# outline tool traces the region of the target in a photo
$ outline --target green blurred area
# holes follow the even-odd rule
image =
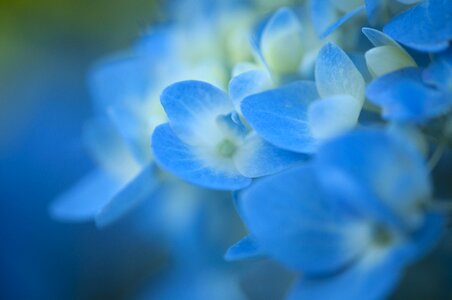
[[[0,5],[0,70],[3,74],[30,60],[35,60],[36,56],[54,46],[58,47],[58,43],[63,43],[69,40],[77,40],[81,42],[79,46],[94,48],[100,53],[119,48],[127,47],[130,41],[158,15],[156,0],[124,0],[120,1],[102,0],[83,1],[77,0],[45,0],[41,1],[23,0],[1,0]]]
[[[0,0],[0,144],[10,143],[11,138],[19,135],[25,130],[26,124],[36,110],[43,97],[25,95],[24,90],[33,89],[39,94],[40,86],[51,85],[50,79],[46,82],[41,78],[59,72],[62,78],[76,82],[81,90],[86,88],[86,76],[91,65],[102,56],[130,47],[131,43],[152,23],[161,17],[158,0],[43,0],[39,1],[27,0]]]

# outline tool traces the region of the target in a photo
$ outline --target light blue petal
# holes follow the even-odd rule
[[[169,124],[164,124],[157,127],[152,137],[152,146],[156,161],[162,168],[183,179],[194,184],[209,188],[223,190],[234,190],[243,188],[251,183],[251,179],[243,176],[237,172],[232,170],[228,172],[220,169],[215,169],[209,166],[196,155],[193,153],[194,149],[179,139],[172,130]]]
[[[253,237],[257,240],[262,252],[278,260],[291,267],[308,274],[319,275],[336,271],[352,261],[365,249],[367,231],[358,220],[352,217],[338,207],[330,203],[331,196],[324,193],[324,189],[319,184],[311,166],[305,165],[257,181],[247,189],[240,193],[237,203],[238,211]]]
[[[348,95],[337,95],[315,101],[308,107],[308,120],[312,135],[318,139],[327,139],[351,129],[356,125],[359,117],[362,105],[360,102],[353,97]]]
[[[397,121],[422,123],[429,119],[447,113],[452,106],[452,102],[446,94],[426,86],[421,81],[421,69],[407,68],[399,71],[393,72],[378,78],[367,87],[366,94],[369,100],[373,103],[382,107],[383,111],[382,115],[386,119]]]
[[[130,146],[117,131],[115,127],[109,119],[101,116],[89,121],[85,125],[83,133],[83,141],[91,156],[102,169],[116,177],[127,180],[133,177],[141,168],[140,164],[137,161],[135,156],[131,153]]]
[[[424,214],[419,208],[431,197],[432,189],[428,170],[423,157],[413,145],[406,143],[407,139],[398,139],[383,130],[369,129],[359,129],[326,142],[320,147],[316,155],[317,174],[322,182],[337,194],[343,196],[342,202],[351,209],[366,212],[371,216],[383,219],[398,226],[417,228],[423,222]]]
[[[267,68],[261,49],[261,44],[262,36],[267,24],[271,18],[271,16],[266,16],[268,17],[265,17],[257,23],[254,27],[251,37],[251,41],[250,41],[253,52],[257,61],[261,63]]]
[[[365,84],[363,77],[351,60],[340,47],[332,43],[327,43],[320,51],[316,60],[315,73],[316,86],[319,94],[322,98],[337,95],[350,95],[362,102],[364,100]]]
[[[253,178],[274,174],[307,159],[306,155],[288,151],[278,148],[267,142],[254,133],[247,136],[243,144],[238,151],[234,158],[235,166],[242,175]]]
[[[299,19],[291,9],[284,7],[276,11],[268,21],[262,33],[260,44],[260,50],[266,65],[271,71],[277,74],[284,74],[293,73],[297,71],[303,55],[303,48],[302,29]],[[290,43],[291,47],[287,47],[288,43]]]
[[[299,81],[280,88],[249,96],[244,99],[241,106],[242,112],[247,120],[260,136],[269,142],[281,148],[297,152],[310,153],[316,148],[315,141],[311,136],[308,126],[306,113],[308,105],[318,97],[317,91],[314,83],[307,81]]]
[[[225,259],[228,261],[243,260],[241,259],[253,258],[262,255],[260,250],[255,239],[249,236],[247,236],[232,246],[228,249],[225,255]]]
[[[392,19],[384,28],[384,32],[402,44],[420,51],[433,52],[437,52],[447,48],[452,37],[452,18],[449,17],[452,13],[452,6],[449,0],[428,0],[406,11]]]
[[[364,12],[365,8],[364,5],[358,7],[347,13],[331,25],[327,27],[323,33],[321,33],[319,37],[323,39],[332,33],[346,22],[357,15],[363,12]],[[322,1],[317,1],[320,2]]]
[[[114,124],[127,146],[137,162],[143,167],[151,158],[150,153],[147,142],[143,137],[149,136],[149,130],[141,116],[136,114],[135,110],[142,105],[138,105],[133,108],[130,106],[116,105],[108,108],[108,115]]]
[[[100,170],[95,170],[89,174],[68,191],[56,199],[52,204],[50,208],[50,213],[53,218],[64,221],[79,222],[92,220],[95,216],[113,197],[121,188],[123,184],[110,175]]]
[[[217,115],[225,115],[233,111],[233,106],[231,101],[225,93],[219,89],[208,83],[199,81],[183,81],[168,86],[162,93],[161,98],[161,102],[168,116],[171,127],[178,137],[187,142],[191,142],[194,136],[202,135],[203,130],[215,126]]]
[[[363,27],[362,30],[363,33],[368,39],[375,47],[386,46],[390,45],[391,46],[395,46],[401,49],[403,49],[401,46],[390,37],[384,33],[378,30],[371,28],[367,27]]]
[[[151,194],[155,191],[159,183],[159,179],[157,176],[156,170],[154,165],[149,165],[142,170],[139,174],[128,183],[113,197],[111,201],[100,210],[95,217],[96,224],[99,228],[103,228],[111,224],[129,212],[143,201],[149,198]]]
[[[144,165],[150,159],[148,148],[143,142],[142,137],[149,135],[142,116],[138,114],[139,110],[143,107],[144,103],[149,100],[149,91],[154,87],[153,85],[156,80],[155,76],[155,72],[149,55],[129,54],[131,55],[108,60],[97,65],[92,72],[89,81],[89,85],[95,101],[101,113],[110,117],[114,125],[120,134],[127,143],[130,149],[138,161]]]
[[[264,91],[272,86],[272,81],[270,76],[267,71],[263,70],[251,70],[238,75],[232,78],[229,84],[229,95],[233,102],[236,111],[241,113],[241,109],[240,106],[243,99],[248,96],[254,94]]]

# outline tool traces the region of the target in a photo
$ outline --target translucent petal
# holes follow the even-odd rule
[[[403,51],[405,51],[402,47],[389,36],[382,32],[378,30],[372,28],[366,27],[362,27],[362,31],[364,34],[368,39],[375,47],[386,46],[393,46],[398,47]]]
[[[342,49],[332,43],[327,43],[321,50],[318,55],[316,63],[315,72],[316,83],[318,92],[322,98],[337,95],[351,95],[359,101],[364,101],[364,95],[365,83],[363,77],[351,60]]]
[[[271,71],[278,73],[291,73],[296,72],[300,63],[303,55],[302,30],[300,22],[294,12],[287,8],[281,8],[273,15],[266,25],[261,38],[261,51],[267,65]],[[290,47],[286,46],[290,44]]]
[[[100,170],[95,170],[89,174],[69,190],[57,198],[52,204],[50,208],[50,212],[53,217],[59,220],[75,222],[88,221],[92,220],[95,216],[114,196],[121,188],[124,184],[108,174]]]
[[[338,95],[313,102],[308,109],[308,121],[312,135],[315,139],[326,139],[337,135],[353,128],[357,123],[360,113],[362,105],[361,102],[348,95]]]
[[[111,200],[111,201],[100,210],[95,217],[95,222],[98,227],[105,227],[111,224],[126,214],[143,201],[149,198],[157,187],[159,182],[154,165],[150,165],[145,168],[134,178],[123,187]]]
[[[378,47],[368,50],[365,54],[366,62],[370,73],[375,77],[379,77],[383,75],[403,68],[412,67],[417,67],[415,62],[405,51],[401,51],[399,47],[389,46],[382,46]]]

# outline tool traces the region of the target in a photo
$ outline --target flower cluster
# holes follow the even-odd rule
[[[438,210],[432,171],[452,140],[452,3],[447,0],[342,0],[285,1],[286,6],[280,7],[271,1],[180,1],[169,3],[169,23],[153,27],[128,51],[107,59],[95,67],[89,81],[98,114],[86,127],[85,142],[99,167],[54,203],[50,211],[59,219],[79,221],[93,219],[100,228],[109,225],[137,207],[147,206],[146,225],[155,239],[161,239],[177,262],[167,277],[169,281],[151,294],[158,299],[175,299],[185,277],[192,277],[193,282],[184,299],[240,299],[245,296],[234,276],[236,270],[226,263],[217,261],[225,247],[241,235],[246,236],[226,251],[226,261],[266,256],[302,274],[288,294],[289,299],[383,299],[393,290],[407,265],[426,254],[438,242],[445,227],[445,210]],[[232,201],[249,234],[244,234],[229,205]]]

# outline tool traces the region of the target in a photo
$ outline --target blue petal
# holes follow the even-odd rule
[[[428,169],[422,156],[413,145],[405,143],[408,139],[399,140],[382,130],[368,129],[359,129],[323,144],[319,149],[316,156],[317,173],[321,181],[332,190],[336,191],[337,195],[342,195],[344,204],[350,208],[360,211],[365,211],[370,215],[385,219],[397,226],[418,227],[423,221],[423,213],[419,208],[425,201],[431,198],[431,186]]]
[[[440,54],[435,57],[433,61],[423,73],[423,79],[428,83],[434,85],[442,90],[452,92],[452,49],[449,50]]]
[[[136,157],[131,153],[130,146],[117,131],[115,127],[109,119],[105,117],[98,117],[88,122],[85,126],[83,134],[83,140],[91,156],[102,169],[116,177],[126,180],[130,179],[138,173],[141,168],[140,164],[137,162]]]
[[[351,95],[359,101],[363,101],[364,97],[365,83],[363,77],[351,60],[342,49],[332,43],[327,43],[320,51],[316,60],[315,73],[316,86],[319,94],[322,98],[337,95]]]
[[[375,47],[385,46],[389,45],[394,46],[401,48],[400,45],[387,35],[380,31],[372,28],[367,27],[363,27],[362,30],[363,33],[374,46]]]
[[[196,155],[193,148],[186,144],[177,137],[168,124],[164,124],[157,127],[154,132],[152,138],[152,146],[156,161],[162,168],[189,182],[208,188],[223,190],[234,190],[242,188],[250,184],[252,179],[243,176],[234,170],[226,171],[219,169],[215,169],[209,166]]]
[[[153,191],[157,188],[159,181],[154,165],[150,165],[146,167],[122,189],[113,197],[111,201],[98,212],[95,218],[96,225],[101,228],[108,226],[129,212],[143,201],[149,198]]]
[[[452,18],[449,17],[452,13],[452,6],[449,0],[428,0],[406,11],[392,19],[384,28],[384,32],[402,44],[420,51],[433,52],[437,52],[447,48],[452,37]]]
[[[248,96],[254,94],[264,91],[272,85],[272,81],[270,76],[267,71],[261,70],[251,70],[238,75],[232,78],[229,84],[229,95],[233,102],[235,108],[237,112],[241,113],[240,105],[243,99]]]
[[[171,127],[178,137],[187,142],[191,142],[194,136],[203,135],[203,130],[207,130],[208,128],[215,127],[216,119],[218,115],[225,115],[233,111],[232,102],[224,92],[210,84],[199,81],[183,81],[168,86],[162,93],[161,98],[161,102],[168,116]]]
[[[114,177],[99,170],[96,170],[89,174],[68,191],[56,199],[50,208],[50,212],[53,217],[59,220],[68,221],[76,221],[76,222],[92,220],[95,216],[113,197],[121,188],[124,185]]]
[[[268,21],[262,33],[260,44],[260,52],[267,67],[273,72],[280,74],[294,73],[298,70],[303,54],[303,49],[302,30],[300,22],[294,12],[290,9],[284,7],[276,11]],[[290,43],[291,47],[287,47],[288,43]]]
[[[401,273],[400,267],[398,263],[392,259],[386,259],[380,263],[369,268],[366,262],[362,260],[354,264],[346,270],[334,276],[320,279],[301,279],[287,299],[294,300],[302,299],[319,300],[335,300],[339,299],[356,300],[374,300],[385,299],[395,287],[400,277]]]
[[[268,91],[250,96],[244,99],[241,106],[242,112],[247,120],[260,136],[269,142],[281,148],[293,151],[311,153],[316,148],[315,141],[311,136],[306,117],[307,109],[308,105],[318,97],[314,82],[303,81],[299,81],[277,89]]]
[[[321,33],[319,37],[323,39],[329,35],[346,22],[350,19],[359,14],[365,10],[365,6],[360,6],[347,13],[331,25],[326,28],[323,33]],[[320,2],[322,1],[318,1],[316,2]]]
[[[409,121],[418,123],[422,123],[431,118],[447,113],[452,105],[452,101],[448,98],[446,94],[423,85],[421,81],[421,70],[412,68],[406,68],[383,76],[375,80],[367,87],[366,94],[368,98],[371,102],[380,106],[383,108],[383,117],[390,120],[400,121],[404,122]]]
[[[291,267],[311,275],[333,272],[343,267],[355,258],[366,246],[366,237],[367,231],[362,224],[338,207],[331,204],[330,195],[326,195],[316,179],[313,169],[308,164],[270,177],[262,179],[241,193],[237,201],[238,211],[253,237],[257,240],[262,252],[278,260]]]
[[[375,249],[367,252],[357,261],[347,269],[340,273],[330,277],[320,278],[302,278],[291,293],[289,299],[335,300],[336,299],[358,300],[363,299],[385,299],[395,287],[406,264],[426,254],[438,241],[443,231],[444,219],[438,215],[433,214],[429,214],[426,219],[422,227],[407,239],[385,249]],[[354,288],[344,288],[352,282]]]
[[[122,138],[127,145],[131,153],[134,156],[135,160],[143,166],[151,159],[149,148],[147,146],[147,141],[142,138],[148,136],[150,131],[146,123],[145,125],[142,117],[135,112],[143,105],[132,106],[116,105],[108,108],[108,115],[114,124]]]
[[[276,147],[270,144],[255,134],[251,134],[246,137],[243,144],[240,148],[234,158],[235,165],[238,171],[244,176],[254,178],[273,174],[288,168],[301,161],[306,160],[307,155],[287,151]]]
[[[318,139],[327,139],[351,129],[356,126],[361,110],[362,104],[352,96],[344,95],[338,95],[319,100],[314,102],[309,106],[308,113],[308,120],[311,130],[313,136]]]
[[[155,88],[156,77],[152,62],[148,56],[136,54],[114,59],[102,63],[95,67],[90,77],[90,86],[93,97],[102,114],[108,114],[116,128],[128,145],[138,161],[144,164],[150,159],[148,148],[143,142],[142,136],[148,136],[149,134],[143,120],[143,107],[149,99],[149,91]]]
[[[261,252],[259,248],[255,239],[249,236],[247,236],[232,246],[228,249],[225,255],[225,259],[228,261],[240,260],[249,258],[253,258],[261,255]]]

